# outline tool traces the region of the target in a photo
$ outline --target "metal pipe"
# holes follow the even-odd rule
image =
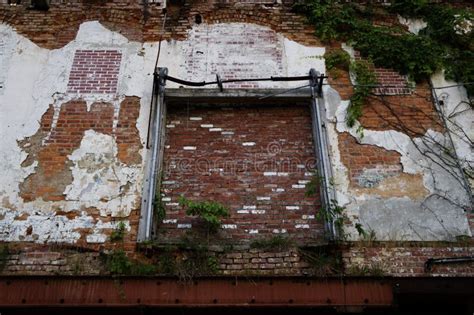
[[[434,264],[447,264],[465,262],[473,262],[474,260],[474,256],[464,256],[462,257],[456,257],[440,258],[436,259],[432,258],[428,259],[425,263],[425,271],[431,271]]]
[[[199,82],[188,81],[166,75],[165,79],[173,82],[189,86],[194,86],[196,87],[216,84],[220,85],[224,83],[249,82],[273,81],[303,81],[310,80],[312,76],[306,76],[284,77],[279,77],[259,78],[237,79],[219,80],[208,82],[203,81]]]

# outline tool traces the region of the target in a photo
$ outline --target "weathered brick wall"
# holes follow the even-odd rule
[[[410,95],[388,95],[370,96],[364,107],[362,116],[360,122],[364,128],[375,130],[396,130],[407,134],[412,137],[418,137],[423,135],[430,129],[442,132],[444,128],[437,113],[434,108],[430,87],[426,82],[417,85]]]
[[[304,186],[311,177],[313,149],[309,111],[307,107],[294,106],[277,108],[249,107],[190,109],[170,109],[167,120],[166,170],[162,201],[167,209],[167,216],[159,228],[160,240],[176,240],[195,227],[196,220],[186,216],[177,204],[177,197],[182,194],[193,200],[216,200],[231,208],[231,217],[225,220],[219,237],[226,240],[250,242],[259,238],[266,239],[282,234],[301,242],[321,240],[323,226],[315,220],[319,204],[318,196],[306,197]],[[231,49],[236,51],[243,45],[262,58],[270,57],[275,63],[276,73],[261,73],[253,69],[259,61],[247,60],[241,64],[226,64],[228,55],[223,54],[205,62],[213,70],[230,77],[280,75],[284,51],[275,42],[281,34],[306,45],[321,45],[304,18],[292,12],[289,4],[270,6],[236,3],[186,3],[182,6],[169,6],[165,30],[161,29],[164,17],[159,6],[142,7],[139,3],[76,3],[67,6],[54,3],[48,12],[28,10],[23,6],[0,8],[2,20],[43,48],[60,48],[74,39],[81,23],[90,20],[98,20],[109,28],[135,41],[157,41],[163,33],[163,39],[184,39],[200,15],[203,23],[247,22],[267,26],[276,32],[245,29],[221,34]],[[139,152],[142,146],[136,126],[140,109],[140,98],[127,96],[121,103],[94,102],[87,111],[87,103],[78,95],[78,99],[52,105],[41,120],[39,132],[19,144],[29,156],[24,163],[25,168],[37,161],[36,171],[21,184],[21,195],[27,204],[34,200],[61,202],[65,199],[64,190],[71,182],[72,163],[68,158],[80,145],[87,130],[113,136],[116,142],[118,162],[138,166],[143,161]],[[103,222],[101,232],[105,246],[88,237],[96,228],[79,228],[80,237],[76,244],[97,252],[60,251],[48,246],[39,249],[34,246],[25,246],[11,255],[6,270],[12,273],[75,273],[79,263],[86,268],[78,273],[91,274],[108,271],[97,261],[101,249],[122,248],[130,253],[136,251],[136,238],[139,210],[137,205],[126,218],[131,224],[123,243],[118,245],[105,241],[114,228],[110,223],[118,221],[94,207],[83,206],[68,212],[54,209],[56,217],[79,220],[83,210],[91,215],[95,222]],[[413,136],[423,133],[429,128],[441,131],[427,85],[421,84],[407,95],[371,96],[364,109],[360,124],[368,130],[398,130]],[[366,270],[380,265],[386,273],[396,275],[423,275],[420,269],[427,258],[459,255],[472,255],[472,247],[452,247],[448,245],[414,248],[402,244],[394,248],[360,247],[349,248],[344,254],[347,270],[356,265]],[[119,51],[101,47],[94,50],[77,49],[69,81],[69,94],[116,94],[122,58]],[[348,133],[338,135],[342,161],[348,169],[351,183],[364,189],[383,178],[401,175],[400,154],[372,145],[360,145]],[[267,250],[241,249],[219,254],[219,271],[225,274],[304,274],[309,267],[302,259],[296,248],[277,252]],[[403,88],[407,78],[385,69],[375,69],[380,83],[400,86],[399,90],[379,94],[408,93]],[[199,77],[204,58],[191,48],[186,61],[191,75]],[[335,87],[343,99],[349,99],[352,92],[349,77],[346,72],[338,79],[330,78],[328,82],[347,84]],[[472,274],[472,267],[442,267],[438,273],[443,275]],[[219,42],[221,38],[206,38],[205,30],[194,28],[194,39],[203,41],[202,47]],[[25,230],[24,241],[35,241],[40,223],[33,221]],[[15,219],[29,222],[31,218],[25,213]],[[248,170],[249,162],[259,170]],[[127,183],[119,187],[127,194]],[[170,167],[173,161],[179,162],[176,168]],[[230,161],[231,168],[219,158]]]
[[[112,30],[117,31],[131,40],[138,41],[157,41],[161,38],[166,39],[184,39],[196,20],[196,15],[200,16],[203,23],[212,24],[216,23],[245,22],[267,26],[293,40],[307,44],[314,44],[319,42],[313,35],[314,30],[305,23],[305,18],[291,11],[291,5],[282,5],[266,7],[258,4],[212,3],[205,2],[193,3],[187,2],[179,6],[167,5],[167,18],[164,31],[161,29],[164,21],[164,16],[160,6],[150,5],[144,8],[140,2],[133,2],[120,6],[113,2],[90,4],[77,2],[67,6],[54,3],[48,12],[28,10],[23,6],[17,6],[1,5],[0,15],[4,22],[16,28],[19,33],[24,35],[43,48],[58,48],[63,46],[74,39],[81,23],[87,21],[98,20]]]
[[[240,107],[190,108],[184,107],[170,108],[167,114],[166,140],[164,158],[163,202],[167,212],[166,217],[159,229],[160,233],[159,240],[167,240],[176,239],[196,224],[196,220],[186,216],[178,201],[180,194],[194,201],[215,200],[228,207],[230,211],[230,218],[224,220],[222,237],[236,241],[267,237],[277,234],[284,234],[296,239],[307,242],[318,239],[322,234],[322,226],[314,219],[320,202],[318,196],[305,197],[306,185],[311,180],[314,169],[314,150],[311,132],[311,120],[308,106],[292,104],[284,107]]]
[[[402,244],[374,245],[365,246],[363,245],[353,247],[343,253],[343,259],[346,266],[346,272],[350,274],[373,275],[412,276],[474,276],[474,264],[471,262],[444,264],[434,264],[431,270],[425,270],[425,263],[429,259],[472,256],[474,253],[474,246],[467,244],[440,244],[426,245],[403,243]]]
[[[427,277],[448,276],[474,276],[474,267],[472,262],[461,262],[446,264],[433,264],[430,269],[426,269],[426,262],[431,259],[473,256],[474,248],[468,244],[424,243],[376,243],[370,244],[366,243],[342,244],[330,250],[318,248],[303,248],[291,246],[277,249],[235,248],[226,251],[221,248],[211,248],[205,257],[216,257],[216,265],[211,274],[244,276],[257,275],[283,275],[326,276],[330,275],[361,276]],[[12,246],[10,243],[10,253],[6,258],[6,264],[0,274],[6,275],[105,275],[110,273],[110,268],[105,261],[105,254],[71,246],[67,247],[51,245],[46,246],[30,245]],[[161,250],[152,254],[135,254],[130,261],[139,260],[148,264],[156,264],[156,275],[174,275],[187,280],[201,274],[202,270],[194,266],[180,267],[170,273],[169,267],[176,268],[180,263],[193,259],[186,251],[176,254],[165,269],[160,260],[165,255]]]
[[[374,186],[385,178],[399,175],[402,171],[402,167],[400,163],[400,154],[394,151],[387,151],[379,147],[368,145],[362,145],[356,142],[356,139],[347,133],[343,133],[339,135],[339,148],[341,152],[342,161],[348,169],[350,182],[355,186],[369,188]]]

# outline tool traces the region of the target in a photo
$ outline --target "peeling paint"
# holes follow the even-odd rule
[[[356,130],[361,126],[357,123],[352,129],[345,124],[346,112],[350,101],[340,100],[333,88],[327,87],[325,103],[327,109],[328,133],[336,194],[338,204],[345,207],[346,213],[352,221],[359,222],[368,231],[374,231],[378,240],[419,240],[428,241],[453,240],[460,235],[471,235],[465,211],[470,205],[469,196],[459,179],[459,172],[456,168],[445,169],[436,154],[444,154],[441,150],[419,138],[411,139],[408,135],[392,130],[383,131],[365,130],[363,138]],[[365,174],[365,183],[367,183],[367,177],[372,177],[369,185],[362,183],[366,188],[351,187],[346,166],[342,163],[338,142],[338,133],[347,132],[360,143],[395,151],[400,154],[403,174],[396,176],[374,176],[374,171]],[[438,142],[449,146],[447,136],[429,129],[423,137],[432,143]],[[348,226],[347,231],[352,239],[359,238],[355,228]],[[432,152],[429,159],[422,152]]]

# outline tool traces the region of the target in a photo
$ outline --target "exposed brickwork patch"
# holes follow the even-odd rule
[[[46,201],[64,200],[63,192],[66,186],[71,183],[72,177],[70,168],[72,165],[67,156],[79,147],[85,131],[91,129],[104,134],[113,135],[114,105],[107,103],[93,103],[89,112],[85,102],[78,100],[62,104],[59,110],[59,116],[56,122],[53,121],[54,109],[52,105],[41,119],[39,131],[34,135],[18,143],[28,156],[21,166],[25,167],[31,165],[34,161],[38,161],[38,165],[33,173],[20,184],[21,194],[25,201],[31,201],[41,197]],[[136,120],[139,114],[140,103],[138,97],[128,97],[122,102],[116,131],[119,161],[128,164],[140,164],[141,158],[139,151],[142,147],[136,125]]]
[[[425,134],[429,128],[430,129],[442,132],[444,128],[434,107],[431,97],[431,92],[427,83],[423,83],[418,85],[411,95],[385,96],[370,96],[367,100],[363,108],[363,113],[360,119],[360,122],[364,128],[376,130],[396,130],[404,133],[410,136],[418,137]]]
[[[192,31],[188,42],[186,66],[188,70],[188,79],[195,80],[202,77],[203,73],[217,73],[224,79],[256,78],[260,77],[278,76],[283,72],[281,43],[273,30],[244,24],[217,24],[197,27]],[[259,86],[258,82],[245,82],[240,84],[236,83],[224,85],[230,88],[254,88]],[[249,54],[253,58],[248,58]]]
[[[90,112],[87,112],[87,107],[85,102],[81,101],[72,101],[62,105],[60,114],[55,128],[52,129],[49,138],[45,139],[44,145],[37,141],[36,146],[24,146],[29,143],[27,139],[23,145],[24,149],[30,154],[32,159],[38,161],[38,165],[35,170],[20,186],[21,192],[20,194],[25,201],[31,201],[38,198],[42,198],[46,201],[51,201],[64,200],[63,192],[66,186],[71,183],[72,179],[68,157],[74,150],[78,148],[82,139],[84,132],[89,129],[93,129],[104,134],[111,134],[114,110],[112,104],[96,103],[92,105]],[[53,116],[52,106],[43,117],[41,123],[40,132],[44,135],[50,130]]]
[[[185,211],[178,205],[178,198],[181,194],[194,201],[215,200],[229,207],[231,215],[224,223],[220,236],[237,241],[253,239],[257,237],[284,234],[296,239],[311,241],[321,236],[323,229],[315,218],[319,205],[319,196],[305,197],[305,185],[311,178],[311,172],[315,165],[309,107],[292,105],[291,107],[270,107],[250,108],[240,107],[211,109],[201,108],[190,109],[182,108],[172,108],[167,111],[167,133],[164,159],[165,163],[165,177],[163,183],[163,200],[167,215],[159,230],[162,235],[158,238],[170,240],[177,239],[196,225],[196,220],[185,215]]]
[[[374,187],[385,178],[393,176],[402,173],[402,168],[400,162],[400,154],[394,151],[388,151],[379,147],[371,145],[362,145],[357,143],[354,137],[347,133],[341,133],[339,136],[339,148],[344,165],[348,168],[351,184],[361,187],[368,188]]]
[[[126,164],[137,164],[141,163],[141,156],[139,152],[142,147],[138,130],[136,125],[140,110],[140,98],[136,97],[127,97],[121,104],[116,133],[116,138],[118,149],[118,157],[120,161]]]
[[[76,50],[69,78],[68,87],[68,92],[73,93],[95,93],[112,94],[116,93],[122,55],[119,51],[113,50]]]

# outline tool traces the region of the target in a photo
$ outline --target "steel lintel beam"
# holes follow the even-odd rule
[[[112,307],[116,306],[125,307],[143,306],[162,307],[266,307],[336,307],[340,306],[387,307],[393,304],[392,284],[382,279],[342,279],[338,278],[316,279],[294,278],[272,278],[262,279],[218,278],[196,279],[191,282],[181,282],[174,278],[150,278],[72,277],[27,277],[7,278],[0,278],[0,307],[24,307],[28,306],[45,307],[55,306],[66,307]]]

